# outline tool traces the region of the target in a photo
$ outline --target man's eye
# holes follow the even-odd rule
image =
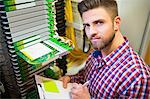
[[[97,21],[96,24],[100,25],[104,23],[103,21]]]
[[[87,28],[91,26],[87,24],[82,26],[84,26],[84,28]]]

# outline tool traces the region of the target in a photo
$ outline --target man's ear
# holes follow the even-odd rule
[[[114,30],[117,31],[121,28],[120,27],[121,20],[120,16],[116,16],[114,19]]]

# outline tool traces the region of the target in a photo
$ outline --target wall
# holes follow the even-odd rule
[[[150,64],[150,13],[149,11],[149,15],[146,26],[143,39],[142,42],[141,48],[140,51],[140,55],[144,58],[146,62]],[[148,60],[149,60],[149,61],[148,62]]]
[[[119,15],[120,15],[122,19],[121,22],[121,30],[123,34],[127,36],[131,44],[135,50],[135,51],[139,52],[141,44],[141,43],[143,36],[147,20],[150,9],[150,0],[117,0],[118,4],[119,11]]]

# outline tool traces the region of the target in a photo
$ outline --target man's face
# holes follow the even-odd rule
[[[83,19],[83,23],[86,34],[88,38],[91,42],[93,46],[94,49],[99,50],[103,49],[104,48],[109,44],[110,44],[114,37],[115,36],[114,25],[112,21],[111,17],[106,11],[104,8],[97,8],[95,9],[89,10],[83,13],[82,17]]]

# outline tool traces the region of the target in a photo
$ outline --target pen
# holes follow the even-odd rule
[[[45,97],[45,93],[41,84],[38,84],[40,87],[42,91],[43,98],[46,99]]]
[[[83,85],[83,86],[87,86],[88,85],[90,81],[86,81]]]

